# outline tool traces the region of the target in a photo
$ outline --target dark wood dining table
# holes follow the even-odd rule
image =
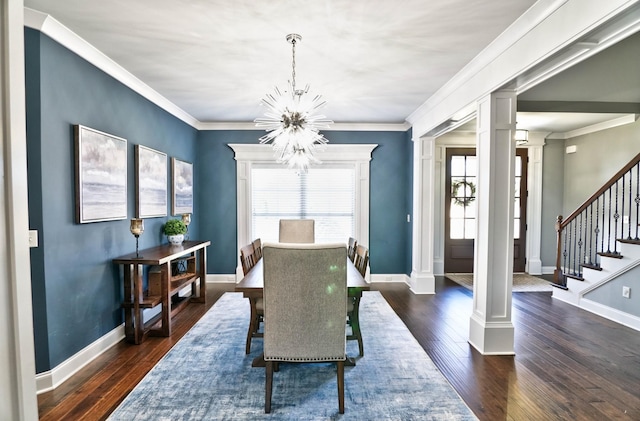
[[[263,296],[264,279],[263,278],[263,259],[260,259],[255,265],[235,287],[235,291],[242,292],[244,297],[248,298],[250,302],[252,318],[256,311],[256,301]],[[356,268],[351,260],[347,258],[347,282],[348,296],[354,298],[354,307],[352,319],[359,321],[359,305],[362,292],[370,290],[370,285],[364,278]],[[264,367],[264,362],[262,355],[255,358],[252,364],[255,367]],[[355,365],[355,359],[348,357],[345,365]]]

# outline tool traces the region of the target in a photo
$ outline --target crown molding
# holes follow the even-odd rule
[[[328,144],[317,150],[315,156],[323,162],[360,161],[370,161],[373,150],[379,145],[377,144]],[[269,162],[275,162],[274,151],[272,145],[264,144],[241,144],[229,143],[228,145],[234,152],[236,161]]]
[[[541,0],[535,4],[516,20],[502,33],[465,66],[451,79],[444,85],[431,97],[415,110],[407,119],[410,123],[415,124],[424,118],[428,113],[478,75],[489,68],[496,59],[506,51],[512,48],[528,34],[536,28],[547,18],[568,2],[570,0]]]
[[[330,128],[323,129],[322,132],[337,131],[350,131],[393,132],[407,132],[412,126],[407,122],[395,124],[391,123],[386,124],[380,123],[333,123]],[[223,131],[226,130],[244,130],[246,131],[255,130],[264,131],[261,129],[257,128],[254,122],[199,122],[195,127],[199,130]]]
[[[26,27],[38,30],[71,51],[131,89],[158,106],[191,126],[196,127],[198,121],[193,117],[143,82],[96,48],[51,16],[25,7],[24,12],[24,22]]]
[[[253,122],[201,122],[153,89],[103,53],[51,16],[47,14],[24,7],[24,26],[41,32],[131,89],[174,116],[198,130],[258,130]],[[361,123],[334,123],[331,128],[323,131],[408,131],[412,126],[407,122],[397,124]]]
[[[605,2],[598,0],[540,0],[522,15],[491,44],[406,119],[412,124],[415,135],[420,136],[437,127],[461,109],[473,109],[480,98],[499,89],[509,88],[521,93],[575,64],[591,56],[640,29],[640,3],[636,0],[612,0]]]
[[[552,133],[547,136],[547,139],[555,139],[564,140],[584,135],[629,124],[635,123],[640,115],[638,114],[630,114],[625,116],[577,129],[562,133]]]

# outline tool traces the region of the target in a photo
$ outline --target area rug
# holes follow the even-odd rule
[[[521,273],[513,274],[513,283],[512,292],[551,292],[553,289],[550,282],[541,278]],[[448,273],[444,275],[451,280],[468,289],[473,291],[473,274],[469,273]]]
[[[251,367],[252,359],[262,353],[262,339],[253,340],[251,355],[245,355],[245,343],[249,317],[249,302],[239,293],[225,293],[212,308],[164,357],[133,390],[110,416],[111,420],[337,420],[478,420],[440,372],[379,292],[364,292],[361,302],[360,317],[365,356],[356,358],[357,366],[345,368],[345,414],[339,415],[335,364],[282,364],[279,372],[274,373],[272,413],[264,414],[265,369]],[[348,341],[348,355],[358,355],[357,341]]]

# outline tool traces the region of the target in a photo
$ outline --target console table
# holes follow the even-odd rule
[[[125,332],[127,341],[137,344],[141,343],[146,336],[171,336],[171,318],[190,302],[204,303],[206,298],[206,247],[210,245],[210,241],[185,241],[179,246],[166,244],[138,251],[139,258],[133,253],[113,259],[113,263],[122,265],[124,273],[124,299],[122,306],[125,311]],[[161,312],[145,323],[143,319],[143,310],[157,306],[161,304]],[[177,293],[191,283],[191,297],[182,299]],[[150,269],[147,289],[143,287],[144,265],[155,267]],[[180,270],[175,270],[177,264],[181,266]]]

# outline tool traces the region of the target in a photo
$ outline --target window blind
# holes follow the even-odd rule
[[[263,242],[278,242],[279,219],[315,219],[315,243],[338,242],[346,242],[350,236],[354,236],[355,226],[355,165],[324,165],[316,168],[310,168],[306,174],[298,174],[280,165],[274,166],[254,166],[251,172],[252,238],[261,238]]]

